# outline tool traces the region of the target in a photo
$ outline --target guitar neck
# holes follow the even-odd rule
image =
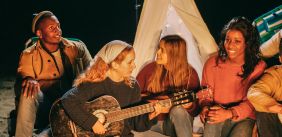
[[[113,112],[109,112],[109,113],[105,115],[108,123],[112,123],[113,122],[122,120],[136,116],[152,112],[154,111],[154,104],[156,103],[149,103],[147,104],[141,105],[129,108],[128,108]],[[165,99],[167,100],[162,100],[157,103],[160,103],[162,105],[167,105],[171,106],[171,100],[169,99]]]

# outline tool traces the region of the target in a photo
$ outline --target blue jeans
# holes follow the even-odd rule
[[[256,112],[257,123],[259,136],[262,137],[281,137],[282,135],[282,125],[279,119],[278,118],[277,114],[271,113],[260,112]]]
[[[252,132],[255,122],[256,121],[248,118],[243,120],[235,122],[229,119],[223,122],[215,124],[211,124],[205,123],[204,130],[204,137],[250,137],[252,136]]]
[[[172,137],[192,137],[193,129],[193,118],[187,111],[187,110],[180,106],[176,106],[172,108],[171,109],[169,113],[169,118],[165,119],[163,123],[163,134]]]
[[[15,137],[32,137],[35,123],[39,123],[38,127],[44,128],[48,125],[49,117],[49,112],[52,104],[48,100],[45,96],[45,99],[44,96],[42,92],[40,92],[33,98],[28,98],[23,96],[23,93],[20,97],[19,103],[18,110],[17,120]],[[37,117],[40,117],[40,119],[37,119]],[[39,122],[36,122],[36,120],[39,120]],[[49,136],[47,135],[43,135],[47,137]]]

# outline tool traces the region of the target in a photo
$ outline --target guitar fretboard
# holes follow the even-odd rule
[[[107,120],[107,123],[111,123],[117,121],[123,120],[129,118],[140,115],[147,113],[153,112],[154,110],[154,104],[156,103],[148,103],[150,104],[146,104],[129,108],[120,110],[119,111],[111,112],[105,115]],[[157,103],[160,103],[162,105],[168,106],[167,105],[171,106],[171,100],[169,99],[165,99],[167,100],[162,100]]]

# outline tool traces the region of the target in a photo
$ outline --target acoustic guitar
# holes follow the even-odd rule
[[[150,103],[125,109],[121,109],[119,103],[114,97],[107,95],[98,98],[90,102],[85,102],[84,109],[96,116],[101,123],[102,123],[107,130],[104,135],[96,135],[93,131],[89,131],[85,130],[72,121],[70,117],[66,113],[60,101],[61,100],[56,101],[53,105],[50,112],[49,117],[51,126],[51,130],[53,137],[93,137],[100,136],[98,137],[105,136],[119,136],[122,132],[124,125],[123,120],[129,118],[147,113],[153,112],[155,103]],[[183,90],[180,92],[174,93],[171,98],[159,101],[158,103],[164,106],[171,106],[187,104],[195,100],[195,95],[193,91]]]

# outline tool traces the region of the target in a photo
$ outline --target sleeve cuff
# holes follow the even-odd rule
[[[83,125],[83,128],[87,130],[92,131],[92,128],[96,122],[97,122],[98,118],[94,116],[89,116],[91,117],[88,117],[87,121],[86,119]]]

